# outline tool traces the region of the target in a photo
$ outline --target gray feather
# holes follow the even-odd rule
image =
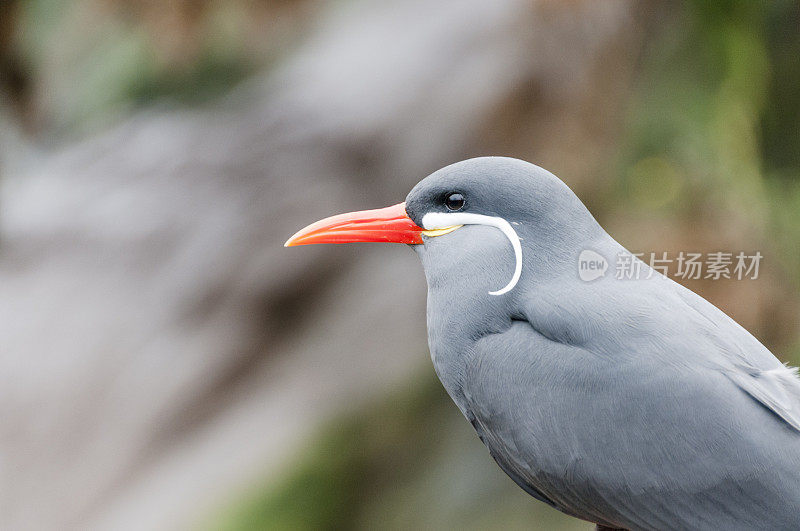
[[[471,212],[499,216],[515,224],[523,246],[523,271],[519,285],[506,295],[494,297],[486,292],[504,283],[514,269],[514,256],[504,236],[496,229],[475,224],[415,245],[428,279],[428,328],[432,361],[443,384],[505,472],[533,496],[579,518],[607,526],[635,529],[800,529],[800,383],[795,370],[784,366],[759,342],[724,313],[694,293],[655,272],[650,279],[618,280],[611,274],[590,283],[579,280],[576,270],[578,253],[590,248],[612,262],[618,253],[627,252],[604,231],[565,184],[543,169],[514,159],[482,158],[451,165],[422,181],[407,197],[407,210],[414,220],[437,206],[436,197],[453,188],[464,194]]]

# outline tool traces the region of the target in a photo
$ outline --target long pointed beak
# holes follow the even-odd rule
[[[380,209],[360,211],[332,216],[316,222],[302,229],[293,235],[284,245],[286,247],[311,244],[365,242],[392,242],[408,244],[423,244],[421,233],[424,229],[416,225],[407,215],[405,209],[405,202],[396,205]]]

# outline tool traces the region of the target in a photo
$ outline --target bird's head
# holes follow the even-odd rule
[[[405,202],[387,208],[342,214],[324,219],[302,229],[286,241],[286,246],[322,243],[375,242],[398,242],[412,245],[422,258],[430,283],[450,280],[450,272],[472,284],[486,282],[490,295],[498,296],[511,292],[525,275],[525,264],[539,270],[538,264],[552,265],[574,263],[575,249],[602,230],[580,201],[562,181],[542,168],[520,160],[502,157],[480,157],[453,164],[435,172],[417,184],[408,195]]]

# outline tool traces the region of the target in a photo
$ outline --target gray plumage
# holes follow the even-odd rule
[[[493,157],[467,160],[441,169],[419,183],[406,198],[406,212],[420,226],[426,212],[448,212],[441,199],[454,190],[465,196],[463,212],[502,217],[513,225],[522,242],[523,266],[520,282],[508,293],[494,297],[487,292],[503,287],[514,271],[515,258],[508,240],[498,228],[470,224],[443,236],[424,237],[424,244],[413,246],[422,260],[428,283],[428,328],[431,356],[441,382],[502,469],[528,493],[570,515],[606,526],[633,529],[800,529],[800,379],[742,327],[706,300],[663,276],[643,264],[640,279],[618,280],[613,271],[614,258],[626,250],[607,234],[568,187],[545,169],[514,159]],[[588,248],[608,259],[612,271],[593,282],[578,279],[578,254]]]

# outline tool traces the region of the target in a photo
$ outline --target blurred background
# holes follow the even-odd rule
[[[416,256],[404,246],[326,246],[283,249],[284,240],[303,225],[330,214],[398,203],[418,180],[447,163],[486,154],[517,156],[550,169],[571,186],[610,233],[633,251],[761,251],[763,258],[758,280],[682,281],[738,320],[786,362],[800,362],[800,4],[790,0],[697,2],[509,0],[175,0],[6,0],[0,4],[0,473],[0,529],[591,529],[531,499],[502,474],[435,378],[426,347],[424,277]]]

